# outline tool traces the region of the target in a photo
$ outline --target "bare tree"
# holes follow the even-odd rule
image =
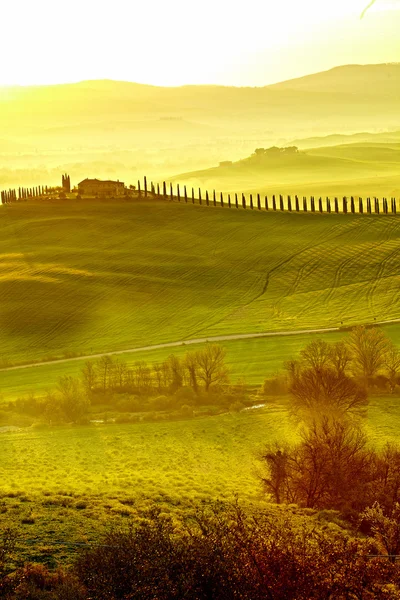
[[[347,344],[342,340],[337,342],[330,347],[330,363],[338,375],[345,375],[351,365],[352,357],[350,350]]]
[[[317,370],[321,369],[329,365],[331,358],[331,347],[326,341],[322,340],[314,340],[305,347],[300,353],[302,361],[306,366],[312,369]]]
[[[387,370],[389,383],[391,391],[393,394],[400,372],[400,351],[393,343],[389,343],[383,361],[384,366]]]
[[[384,365],[385,359],[390,342],[382,330],[378,328],[367,328],[364,326],[358,326],[353,329],[350,334],[347,343],[352,355],[354,367],[363,377],[366,384],[369,378],[373,378]]]
[[[198,393],[198,373],[197,375],[198,367],[198,358],[196,353],[190,351],[186,353],[184,360],[184,364],[188,372],[189,376],[189,385],[191,386],[195,393]]]
[[[342,418],[363,408],[367,405],[367,395],[366,390],[358,386],[356,382],[345,374],[339,374],[331,368],[324,367],[318,370],[310,368],[300,370],[292,380],[289,388],[292,395],[292,410],[298,416],[306,420],[321,418],[325,416],[334,415],[338,418]]]
[[[222,346],[215,344],[207,344],[204,349],[196,352],[196,356],[198,364],[198,377],[204,384],[207,393],[213,384],[220,384],[228,382],[228,369],[225,364],[226,351]]]
[[[58,381],[57,390],[60,395],[62,408],[66,416],[73,421],[75,421],[85,414],[90,406],[90,402],[86,395],[83,394],[80,381],[70,376],[61,376]]]
[[[83,385],[87,394],[89,395],[95,387],[97,382],[97,374],[95,364],[91,361],[86,361],[81,373]]]
[[[106,355],[101,357],[98,361],[98,367],[100,380],[104,393],[109,385],[110,373],[112,369],[113,364],[113,360],[110,356]]]
[[[262,479],[266,491],[270,493],[277,502],[295,503],[305,507],[332,508],[341,509],[345,506],[358,507],[363,501],[373,478],[372,455],[368,449],[366,437],[360,429],[349,422],[325,418],[313,423],[310,428],[302,430],[300,443],[292,447],[279,448],[278,444],[268,448],[262,457],[268,473]]]

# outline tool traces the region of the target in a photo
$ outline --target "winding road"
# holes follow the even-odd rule
[[[38,362],[13,366],[0,369],[1,372],[38,367],[46,365],[66,363],[67,362],[87,360],[100,358],[104,356],[112,356],[144,351],[205,343],[209,342],[232,341],[244,339],[250,339],[266,337],[279,337],[318,333],[324,333],[337,332],[342,329],[338,327],[325,328],[270,332],[265,332],[242,334],[211,336],[203,338],[197,338],[166,343],[145,346],[122,350],[85,355],[71,358],[57,359],[49,361]],[[382,325],[400,322],[400,318],[391,320],[376,322],[372,323],[375,325]]]

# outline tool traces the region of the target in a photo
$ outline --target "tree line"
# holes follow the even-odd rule
[[[124,360],[108,355],[103,356],[96,361],[86,361],[79,377],[65,376],[60,377],[56,386],[40,398],[33,395],[18,399],[9,405],[21,413],[37,417],[53,424],[60,422],[81,422],[89,412],[91,407],[106,405],[119,412],[132,413],[166,411],[181,411],[182,416],[193,416],[193,408],[212,404],[238,411],[245,406],[241,403],[246,400],[246,386],[242,380],[231,385],[226,359],[226,350],[218,344],[207,344],[204,348],[196,351],[189,351],[182,357],[171,354],[166,360],[150,364],[144,361],[137,361],[132,365],[128,365]]]

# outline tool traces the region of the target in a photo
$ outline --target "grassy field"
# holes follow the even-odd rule
[[[297,439],[297,427],[288,415],[286,399],[266,398],[266,407],[230,414],[174,422],[29,429],[0,434],[0,525],[14,526],[18,533],[19,559],[54,564],[71,561],[77,550],[75,543],[96,541],[103,531],[114,524],[126,524],[156,503],[164,514],[181,517],[200,503],[218,500],[231,502],[237,493],[242,504],[259,504],[266,501],[258,476],[261,466],[258,458],[264,445],[272,440],[293,441]],[[372,444],[379,446],[390,440],[395,441],[400,424],[400,414],[397,397],[371,398],[365,426]]]
[[[219,499],[231,501],[238,492],[242,502],[259,502],[262,498],[261,488],[256,476],[257,455],[264,442],[271,438],[291,438],[293,433],[284,407],[271,402],[268,410],[247,411],[238,415],[224,415],[195,420],[154,424],[145,422],[139,425],[103,425],[99,426],[34,430],[0,434],[0,527],[4,524],[17,526],[21,543],[21,555],[41,561],[48,555],[53,559],[65,560],[71,553],[68,542],[95,540],[103,529],[113,522],[129,519],[156,502],[164,513],[182,514],[199,502]],[[55,541],[67,541],[67,548],[54,545]],[[34,548],[29,547],[28,540],[33,540]]]
[[[2,207],[0,213],[1,238],[0,243],[0,344],[2,359],[27,361],[72,352],[109,351],[211,335],[302,329],[352,324],[400,317],[398,298],[400,253],[398,246],[400,221],[390,217],[264,213],[165,203],[80,203],[74,202],[37,205],[32,203]]]

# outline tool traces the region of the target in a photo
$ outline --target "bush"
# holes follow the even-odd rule
[[[162,411],[169,410],[175,406],[174,398],[163,395],[153,398],[149,399],[149,409],[155,411]]]
[[[282,375],[277,375],[277,376],[265,380],[263,384],[262,389],[263,394],[268,396],[285,395],[288,393],[288,382],[286,377]]]
[[[174,526],[171,521],[155,511],[128,529],[108,533],[100,546],[84,551],[78,558],[76,571],[87,590],[87,597],[96,600],[125,598],[131,600],[209,600],[289,600],[319,600],[323,598],[362,598],[366,600],[400,599],[400,568],[395,563],[369,558],[377,549],[372,541],[352,540],[333,525],[327,532],[308,516],[292,515],[287,511],[259,512],[247,515],[237,505],[229,508],[217,507],[210,511],[197,511],[191,518],[190,524],[182,522]]]
[[[183,402],[186,404],[194,405],[196,402],[196,398],[197,398],[196,394],[192,388],[190,387],[182,387],[175,392],[174,396],[178,405]]]

